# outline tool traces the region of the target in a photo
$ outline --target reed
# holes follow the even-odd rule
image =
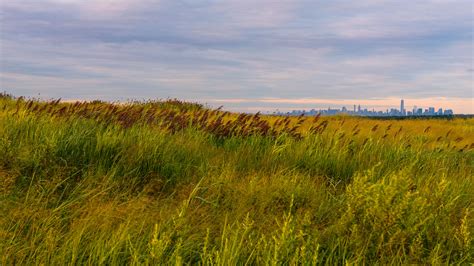
[[[82,264],[142,264],[146,265],[169,264],[233,265],[238,264],[468,264],[474,260],[474,222],[472,197],[474,190],[474,119],[384,121],[353,117],[284,117],[255,114],[235,114],[173,99],[121,104],[97,101],[66,103],[55,99],[47,102],[14,97],[5,93],[0,95],[0,265],[42,264],[49,265]]]

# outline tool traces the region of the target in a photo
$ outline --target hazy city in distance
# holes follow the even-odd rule
[[[377,116],[382,117],[387,116],[391,117],[396,116],[404,117],[411,116],[449,116],[454,115],[454,111],[451,109],[447,109],[431,107],[425,108],[425,109],[417,107],[416,105],[411,109],[406,109],[405,103],[403,99],[400,100],[400,109],[393,108],[387,109],[384,111],[377,111],[373,109],[371,110],[361,107],[361,105],[353,105],[352,110],[344,106],[342,109],[337,109],[329,107],[326,109],[318,109],[320,110],[312,109],[310,111],[302,110],[294,110],[290,112],[276,112],[276,114],[281,115],[285,115],[298,116],[303,114],[306,115],[317,115],[319,114],[325,116],[347,114],[345,115],[366,116]]]

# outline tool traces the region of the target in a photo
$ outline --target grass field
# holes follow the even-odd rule
[[[474,119],[380,120],[352,117],[282,117],[238,114],[206,109],[199,105],[172,100],[160,102],[113,104],[100,102],[72,103],[28,101],[0,95],[0,265],[137,264],[374,264],[468,264],[474,262]]]

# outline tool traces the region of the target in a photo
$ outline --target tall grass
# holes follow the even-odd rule
[[[1,265],[20,264],[221,264],[408,264],[468,264],[474,261],[474,219],[473,206],[474,184],[474,119],[388,121],[346,117],[324,118],[305,117],[293,118],[233,114],[175,100],[121,105],[100,102],[72,103],[27,101],[3,95],[0,99],[0,248]]]

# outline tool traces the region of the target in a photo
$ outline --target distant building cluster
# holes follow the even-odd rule
[[[425,109],[414,106],[412,110],[406,110],[404,101],[402,98],[400,105],[400,109],[392,108],[385,111],[375,111],[374,109],[370,110],[366,109],[367,108],[362,109],[360,105],[354,105],[352,110],[342,106],[342,109],[332,109],[330,108],[317,110],[313,109],[309,111],[301,110],[294,110],[290,112],[286,113],[277,113],[280,115],[285,115],[298,116],[302,114],[309,115],[315,115],[320,114],[326,116],[344,114],[358,116],[381,116],[379,117],[388,116],[449,116],[454,114],[453,109],[444,109],[440,108],[436,110],[435,107],[429,107]]]

